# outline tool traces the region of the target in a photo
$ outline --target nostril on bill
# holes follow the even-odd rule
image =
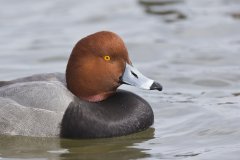
[[[138,79],[137,73],[136,75],[132,70],[131,73],[134,77]]]

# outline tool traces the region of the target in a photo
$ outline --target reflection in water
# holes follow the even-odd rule
[[[231,16],[235,19],[236,19],[240,20],[240,12],[238,13],[232,13]]]
[[[146,0],[139,0],[139,3],[145,7],[145,9],[146,13],[151,14],[160,15],[165,20],[163,21],[170,22],[174,22],[180,20],[186,19],[187,18],[186,14],[183,13],[180,9],[179,5],[183,4],[184,1],[182,0]]]
[[[56,138],[36,138],[32,137],[14,136],[0,136],[0,157],[7,158],[43,158],[48,157],[55,158],[59,156],[55,155],[51,155],[47,152],[50,150],[58,150],[59,148],[59,143],[60,139]]]
[[[97,139],[87,140],[69,140],[65,139],[61,141],[61,148],[65,148],[68,149],[69,153],[62,154],[61,157],[63,157],[69,159],[102,159],[106,160],[110,159],[119,160],[143,158],[145,158],[151,156],[143,152],[145,150],[138,148],[134,148],[135,144],[142,143],[151,139],[153,139],[154,134],[154,130],[155,129],[151,128],[148,130],[127,136],[112,138]]]
[[[240,92],[238,93],[233,93],[234,96],[240,96]]]
[[[184,158],[197,156],[201,153],[187,153],[189,154],[176,155],[174,156],[177,157],[182,157]]]
[[[159,5],[163,5],[161,6],[166,5],[180,3],[183,1],[181,0],[139,0],[140,3],[147,6]]]
[[[154,128],[147,129],[148,130],[127,136],[112,138],[96,139],[74,140],[69,139],[49,138],[39,138],[16,136],[0,136],[0,157],[7,158],[51,158],[58,159],[62,158],[73,159],[122,159],[120,160],[128,159],[132,159],[149,157],[149,155],[143,152],[145,149],[134,148],[135,144],[142,143],[154,138]]]

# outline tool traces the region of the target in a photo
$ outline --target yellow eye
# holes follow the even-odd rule
[[[109,61],[111,59],[110,56],[104,56],[104,60]]]

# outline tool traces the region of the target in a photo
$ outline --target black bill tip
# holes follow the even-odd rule
[[[162,87],[160,83],[159,85],[159,83],[154,81],[150,88],[150,90],[155,90],[162,91]]]

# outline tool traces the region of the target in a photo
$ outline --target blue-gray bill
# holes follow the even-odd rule
[[[120,81],[122,84],[126,84],[134,86],[140,88],[150,90],[157,90],[161,91],[162,89],[162,88],[161,84],[153,80],[148,78],[145,76],[135,68],[132,66],[128,64],[126,64],[125,70],[123,74],[120,79]]]

